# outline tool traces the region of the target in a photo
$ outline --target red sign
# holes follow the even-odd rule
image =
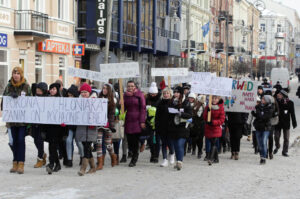
[[[259,58],[262,60],[266,60],[264,59],[271,60],[286,61],[286,57],[284,56],[277,56],[277,59],[276,56],[266,56],[268,57],[263,56]]]
[[[72,48],[73,46],[73,55],[76,56],[84,56],[85,54],[85,45],[83,44],[73,44]]]
[[[70,54],[70,43],[63,42],[51,40],[47,40],[43,42],[40,42],[38,45],[38,50],[42,52],[47,52],[61,54]]]

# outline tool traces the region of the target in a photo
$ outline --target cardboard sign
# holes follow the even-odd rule
[[[94,71],[87,70],[78,68],[68,67],[67,70],[69,76],[77,77],[85,79],[97,81],[102,82],[108,82],[108,79],[104,77],[102,73]]]
[[[222,96],[226,96],[230,97],[232,94],[232,79],[230,78],[220,77],[216,77],[209,75],[202,74],[202,75],[198,77],[199,79],[199,81],[197,81],[191,82],[191,92],[199,94],[212,95]]]
[[[141,76],[140,75],[139,67],[139,63],[137,62],[127,62],[123,63],[118,63],[104,64],[100,64],[100,71],[102,75],[108,79],[128,78],[133,78]]]
[[[161,77],[168,76],[172,77],[181,76],[188,76],[188,68],[151,68],[151,76],[163,76]]]
[[[224,104],[224,108],[226,112],[246,112],[244,113],[250,112],[255,109],[257,96],[257,82],[255,82],[250,80],[246,81],[240,80],[233,80],[232,83],[232,96],[228,97],[225,97]]]
[[[4,122],[23,123],[51,124],[57,124],[59,125],[63,123],[67,125],[106,126],[107,122],[107,99],[103,98],[74,98],[52,97],[21,97],[15,98],[4,96],[3,99],[3,116],[2,118]]]
[[[38,45],[38,51],[45,52],[61,54],[70,54],[70,43],[63,42],[51,40],[45,40],[47,41],[40,42]]]

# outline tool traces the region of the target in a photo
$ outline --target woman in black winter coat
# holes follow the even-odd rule
[[[167,153],[167,148],[169,148],[170,152],[170,163],[174,165],[175,158],[174,149],[174,145],[172,144],[168,134],[168,127],[169,117],[168,119],[169,114],[168,109],[173,93],[173,91],[169,88],[165,88],[162,92],[162,99],[158,102],[156,111],[155,120],[155,125],[156,135],[160,138],[162,145],[162,149],[163,161],[161,165],[159,166],[163,167],[167,167],[168,166]]]
[[[56,172],[62,169],[61,168],[61,167],[59,159],[58,152],[59,145],[62,140],[65,135],[66,137],[66,129],[64,124],[60,125],[47,125],[46,134],[46,139],[49,143],[49,163],[46,167],[46,172],[47,170],[48,174],[52,174],[52,172]],[[49,93],[50,93],[49,97],[61,97],[59,90],[60,88],[60,84],[56,83],[54,83],[50,85],[49,89]]]
[[[175,167],[177,170],[181,170],[184,153],[184,147],[186,140],[189,136],[190,134],[190,130],[187,125],[187,120],[192,118],[192,108],[187,100],[184,99],[184,96],[182,87],[177,87],[174,91],[174,95],[169,106],[169,121],[168,132],[172,141],[174,145],[175,153],[176,155],[177,163]]]
[[[266,163],[267,153],[267,143],[271,128],[271,120],[273,113],[273,107],[271,103],[271,100],[272,96],[268,95],[264,95],[262,99],[261,104],[256,106],[256,110],[251,112],[251,113],[255,118],[254,122],[253,124],[256,130],[256,134],[257,142],[259,147],[261,160],[260,159],[260,164],[264,164]]]

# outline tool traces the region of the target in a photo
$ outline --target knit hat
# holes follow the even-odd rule
[[[91,89],[92,90],[90,85],[86,83],[83,83],[81,87],[80,88],[80,92],[85,91],[89,91],[87,92],[91,93]]]
[[[184,83],[183,85],[183,89],[189,89],[190,90],[191,89],[191,85],[187,83]]]
[[[48,90],[48,86],[45,82],[41,82],[37,84],[36,88],[39,88],[41,91],[42,89],[43,95],[46,95]]]
[[[262,89],[263,91],[263,87],[260,85],[259,84],[258,89]]]
[[[178,86],[174,89],[174,93],[177,92],[179,92],[182,96],[183,94],[183,88],[179,86]]]
[[[283,89],[279,92],[286,98],[288,98],[288,93],[284,90]]]
[[[191,98],[196,99],[196,94],[194,93],[190,93],[188,96],[188,98]]]
[[[197,97],[197,101],[198,101],[204,104],[206,101],[206,96],[204,95],[200,95]]]
[[[152,94],[157,94],[158,93],[158,89],[156,83],[154,82],[152,82],[150,88],[149,89],[149,93]]]
[[[78,87],[73,84],[72,84],[67,91],[67,93],[69,93],[73,95],[75,97],[79,97],[79,94]]]
[[[272,100],[271,98],[273,97],[269,95],[264,95],[264,99],[267,104],[271,104]]]

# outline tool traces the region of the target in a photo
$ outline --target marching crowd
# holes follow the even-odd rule
[[[218,153],[230,151],[232,160],[239,160],[240,142],[243,135],[247,135],[250,142],[252,136],[254,153],[260,155],[260,164],[265,164],[267,158],[272,159],[280,148],[281,130],[283,134],[283,144],[282,155],[287,157],[291,122],[294,129],[297,125],[293,101],[289,99],[287,91],[281,88],[279,82],[273,89],[266,80],[258,89],[257,105],[251,113],[224,112],[223,99],[219,96],[211,96],[211,106],[208,102],[209,96],[195,94],[190,92],[190,85],[184,84],[173,89],[166,87],[162,81],[159,90],[154,81],[146,95],[139,89],[134,81],[128,81],[126,91],[124,95],[123,104],[121,104],[119,87],[107,83],[103,85],[99,93],[86,83],[82,83],[79,87],[72,85],[67,89],[63,88],[63,83],[59,80],[49,86],[42,82],[30,86],[24,77],[22,68],[16,66],[12,72],[12,76],[2,96],[10,96],[15,99],[21,96],[85,98],[106,98],[108,102],[107,108],[108,112],[107,117],[108,122],[106,126],[85,126],[67,125],[63,123],[59,125],[42,124],[6,123],[9,139],[9,145],[13,154],[13,162],[10,172],[24,174],[25,150],[25,136],[32,135],[37,151],[37,161],[34,167],[39,169],[45,165],[48,175],[61,170],[61,159],[66,168],[73,167],[74,139],[80,156],[80,169],[77,175],[82,176],[88,173],[94,173],[98,170],[102,170],[105,162],[105,156],[108,151],[112,167],[128,162],[126,158],[130,158],[129,168],[136,166],[140,152],[144,151],[146,147],[150,147],[150,162],[159,163],[160,150],[162,154],[162,160],[161,167],[166,167],[170,164],[174,165],[174,169],[181,170],[183,166],[183,160],[186,153],[190,153],[199,159],[203,158],[210,165],[219,162]],[[44,142],[48,142],[48,155],[49,159],[47,165],[47,154],[44,150]],[[121,105],[124,105],[124,114],[121,110]],[[92,153],[96,154],[96,163]],[[119,151],[122,146],[122,155]],[[275,149],[273,144],[275,139]]]

